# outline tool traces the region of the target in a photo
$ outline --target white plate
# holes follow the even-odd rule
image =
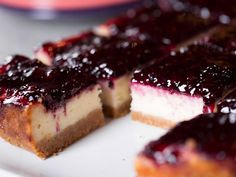
[[[138,152],[142,149],[145,144],[151,140],[156,139],[165,132],[164,130],[137,122],[131,120],[129,115],[126,117],[114,120],[110,122],[106,125],[87,136],[66,149],[57,156],[54,156],[46,160],[42,160],[31,153],[9,144],[2,140],[0,140],[0,177],[135,177],[134,164],[134,160]]]

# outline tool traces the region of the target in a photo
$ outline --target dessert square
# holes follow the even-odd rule
[[[116,37],[108,38],[97,35],[91,32],[76,38],[67,39],[67,40],[56,43],[50,43],[44,44],[43,48],[38,51],[37,54],[41,61],[48,61],[43,63],[55,66],[62,66],[70,68],[78,67],[87,75],[92,76],[100,85],[102,89],[101,98],[105,115],[109,117],[119,117],[128,113],[129,111],[131,98],[130,93],[129,83],[132,71],[137,67],[149,61],[153,58],[154,44],[144,36],[139,40],[140,35],[130,38],[126,36],[124,37]]]
[[[177,52],[173,52],[168,56],[156,60],[153,64],[135,72],[131,82],[132,101],[131,106],[131,112],[132,118],[146,123],[167,128],[172,126],[181,121],[190,119],[193,117],[202,113],[210,113],[216,111],[216,102],[222,98],[235,83],[236,75],[236,56],[223,51],[217,47],[205,44],[200,45],[196,44],[182,49]]]
[[[147,35],[151,39],[156,43],[159,47],[163,45],[167,47],[167,49],[174,48],[178,45],[184,42],[193,40],[200,35],[206,32],[213,27],[220,24],[217,17],[211,16],[211,14],[204,16],[200,9],[182,8],[172,9],[168,11],[164,11],[158,6],[153,5],[149,7],[141,9],[128,11],[126,15],[111,20],[106,23],[101,25],[95,29],[96,34],[104,36],[112,36],[124,34],[131,36],[140,33]]]
[[[210,17],[205,19],[198,13],[193,13],[189,11],[175,11],[166,13],[161,12],[159,8],[155,6],[151,6],[135,11],[130,11],[125,15],[109,22],[99,27],[95,31],[91,31],[54,43],[46,43],[36,52],[36,56],[44,63],[48,65],[74,67],[74,66],[82,68],[88,74],[93,75],[101,86],[102,90],[101,97],[105,114],[107,117],[119,117],[128,113],[130,108],[130,104],[131,100],[130,93],[129,81],[134,70],[147,64],[153,60],[167,54],[172,49],[177,47],[181,43],[188,39],[207,31],[217,22]],[[188,40],[190,42],[194,40]]]
[[[138,156],[135,163],[137,175],[139,177],[205,177],[234,177],[236,173],[235,168],[235,158],[236,152],[235,147],[236,135],[235,137],[236,123],[236,114],[228,114],[216,113],[214,114],[202,114],[191,120],[179,123],[177,126],[172,129],[159,139],[148,144]]]
[[[92,77],[83,74],[78,68],[56,67],[47,67],[37,60],[31,60],[23,56],[16,55],[9,58],[8,62],[0,67],[0,118],[0,136],[10,143],[26,149],[33,152],[40,157],[45,158],[62,150],[66,147],[85,135],[104,124],[104,117],[102,111],[102,107],[99,95],[101,91],[100,87]]]

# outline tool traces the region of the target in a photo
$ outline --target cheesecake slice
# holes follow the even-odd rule
[[[235,82],[236,77],[236,56],[222,51],[221,49],[208,45],[200,45],[192,45],[187,48],[183,48],[178,52],[173,52],[168,56],[156,61],[154,64],[135,72],[131,82],[132,101],[131,105],[132,119],[165,128],[168,128],[181,121],[190,119],[193,117],[202,113],[210,113],[215,111],[215,105],[217,101],[223,97]]]
[[[57,43],[50,43],[44,44],[42,48],[36,54],[39,59],[45,63],[57,67],[63,66],[65,67],[72,68],[77,67],[82,69],[86,75],[92,76],[100,85],[102,89],[101,98],[105,115],[109,117],[119,117],[128,113],[130,108],[130,103],[131,101],[129,83],[132,71],[137,67],[151,60],[154,56],[154,46],[151,40],[142,35],[142,39],[139,34],[133,37],[123,36],[108,38],[94,34],[92,31],[74,38],[64,40]],[[155,49],[155,55],[160,55],[159,49]]]
[[[0,137],[13,144],[33,152],[40,157],[45,158],[62,150],[66,147],[85,135],[104,124],[104,117],[102,111],[102,107],[99,96],[101,88],[92,77],[83,74],[83,71],[77,68],[59,67],[47,67],[37,60],[31,60],[22,56],[12,56],[8,62],[0,67],[0,118]]]
[[[178,8],[168,11],[164,11],[156,5],[152,6],[143,8],[144,9],[132,10],[128,11],[126,15],[111,20],[99,26],[95,29],[96,34],[104,36],[108,36],[124,34],[131,36],[140,33],[147,35],[151,39],[156,42],[157,45],[163,45],[168,48],[174,48],[178,45],[184,42],[195,39],[199,35],[206,32],[216,26],[221,24],[216,17],[210,15],[212,14],[205,15],[198,9],[193,10],[190,8]]]
[[[145,148],[138,156],[135,163],[137,175],[137,177],[236,177],[236,151],[235,147],[236,139],[236,114],[228,114],[216,113],[214,114],[202,114],[191,120],[180,123],[159,139],[148,144]]]
[[[129,82],[131,75],[136,68],[144,66],[153,60],[167,54],[170,50],[186,40],[207,30],[215,24],[215,20],[210,17],[204,18],[198,14],[187,11],[181,12],[176,11],[168,13],[161,12],[159,8],[155,6],[130,12],[125,16],[120,17],[98,28],[94,31],[86,32],[80,35],[57,42],[53,43],[45,43],[36,53],[36,57],[46,64],[57,66],[61,65],[74,68],[74,66],[86,68],[87,74],[93,75],[97,79],[102,89],[101,97],[105,115],[109,117],[119,117],[128,113],[130,109],[130,100],[131,102]]]

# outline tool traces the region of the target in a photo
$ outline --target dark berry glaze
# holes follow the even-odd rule
[[[214,25],[218,24],[217,18],[210,16],[206,16],[202,15],[201,11],[197,10],[188,9],[180,10],[174,10],[166,12],[161,11],[158,6],[151,6],[150,8],[142,13],[134,11],[127,13],[127,16],[131,16],[132,13],[132,17],[128,18],[122,23],[123,18],[114,22],[115,23],[109,23],[107,26],[111,28],[111,33],[115,35],[122,33],[132,36],[132,34],[141,33],[147,35],[152,39],[158,44],[167,45],[171,45],[175,46],[175,45],[188,39],[193,36],[205,31]]]
[[[216,101],[223,96],[229,87],[235,82],[236,78],[236,56],[227,53],[221,52],[221,50],[212,46],[206,45],[193,45],[188,48],[181,49],[180,51],[176,53],[172,52],[169,56],[165,57],[151,65],[141,70],[137,70],[134,74],[132,81],[133,85],[136,83],[156,87],[170,91],[193,96],[198,96],[203,97],[204,102],[207,106],[214,107]]]
[[[82,32],[80,35],[74,36],[71,37],[60,41],[56,43],[51,42],[47,42],[43,44],[41,49],[46,53],[49,57],[54,58],[65,53],[69,50],[75,46],[76,46],[80,47],[80,51],[81,50],[85,47],[92,42],[93,41],[91,41],[94,36],[93,32],[91,31],[87,31],[89,32]]]
[[[166,134],[156,141],[149,143],[141,154],[146,157],[150,159],[157,165],[161,165],[165,164],[170,165],[176,165],[184,163],[183,154],[187,151],[193,152],[203,156],[203,158],[214,160],[218,162],[229,162],[235,165],[236,161],[236,150],[235,146],[236,140],[236,114],[228,114],[216,113],[214,114],[202,114],[191,120],[180,123]]]
[[[218,112],[227,113],[236,113],[236,89],[231,90],[228,94],[225,95],[223,99],[220,100],[217,104],[217,110]]]
[[[92,75],[97,79],[107,79],[116,78],[125,74],[133,70],[139,66],[146,63],[152,59],[156,56],[162,56],[164,52],[160,49],[156,47],[152,41],[147,36],[140,34],[131,37],[123,35],[108,37],[110,38],[95,35],[94,33],[90,33],[87,37],[83,39],[79,39],[76,44],[68,46],[61,48],[53,47],[58,44],[45,44],[47,52],[49,48],[53,48],[48,51],[57,51],[55,52],[50,52],[49,56],[53,56],[53,66],[65,66],[71,68],[77,67],[86,72]]]
[[[97,35],[92,32],[85,33],[80,36],[56,43],[48,43],[43,46],[44,51],[52,58],[54,65],[66,65],[70,67],[78,67],[87,68],[85,70],[93,75],[98,79],[107,79],[116,78],[132,71],[136,68],[153,60],[169,53],[175,46],[191,37],[209,29],[216,22],[210,18],[203,18],[195,13],[187,11],[181,12],[176,12],[178,11],[162,13],[157,6],[150,6],[152,7],[145,8],[135,11],[129,11],[127,16],[123,16],[106,24],[107,26],[112,28],[111,36],[105,37]]]
[[[117,37],[115,38],[108,38],[97,35],[92,31],[90,30],[91,31],[83,32],[78,35],[73,36],[69,38],[67,38],[55,43],[51,42],[44,43],[40,49],[42,49],[50,56],[48,57],[56,58],[56,57],[67,53],[73,51],[81,53],[88,51],[92,48],[99,48],[108,43],[115,43],[118,37],[116,36],[118,35],[123,36],[119,39],[121,40],[122,37],[128,37],[123,34],[118,33],[117,35],[118,31],[112,33],[112,29],[110,35],[114,35]],[[125,28],[126,26],[141,15],[144,14],[148,15],[149,13],[159,9],[158,6],[152,3],[152,4],[139,9],[131,9],[126,13],[122,15],[117,18],[112,19],[108,21],[102,25],[112,28],[113,25],[115,31],[116,26],[123,27]],[[138,35],[134,37],[140,37]]]
[[[102,24],[102,26],[108,27],[110,29],[111,35],[115,35],[121,31],[116,31],[124,29],[123,30],[131,23],[136,22],[140,20],[141,16],[145,15],[148,16],[154,13],[154,14],[157,13],[156,15],[157,17],[162,13],[157,3],[151,3],[145,4],[144,2],[143,7],[136,9],[130,9],[125,13],[118,17],[113,18]]]
[[[49,67],[44,65],[37,60],[31,60],[27,58],[22,56],[17,55],[12,57],[8,62],[0,67],[0,104],[5,105],[12,104],[20,106],[24,106],[28,105],[32,103],[42,102],[48,110],[56,110],[57,107],[64,106],[67,100],[78,94],[83,90],[87,88],[91,87],[96,84],[95,80],[91,77],[87,75],[84,75],[82,71],[78,68],[58,67]]]

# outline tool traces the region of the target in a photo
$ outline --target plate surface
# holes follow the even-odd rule
[[[41,160],[33,154],[0,140],[0,176],[3,177],[135,177],[134,165],[134,161],[137,154],[143,147],[148,142],[161,136],[165,131],[161,129],[130,120],[131,119],[129,115],[122,118],[111,121],[101,128],[95,131],[74,144],[66,149],[58,155],[47,159],[48,160]]]

